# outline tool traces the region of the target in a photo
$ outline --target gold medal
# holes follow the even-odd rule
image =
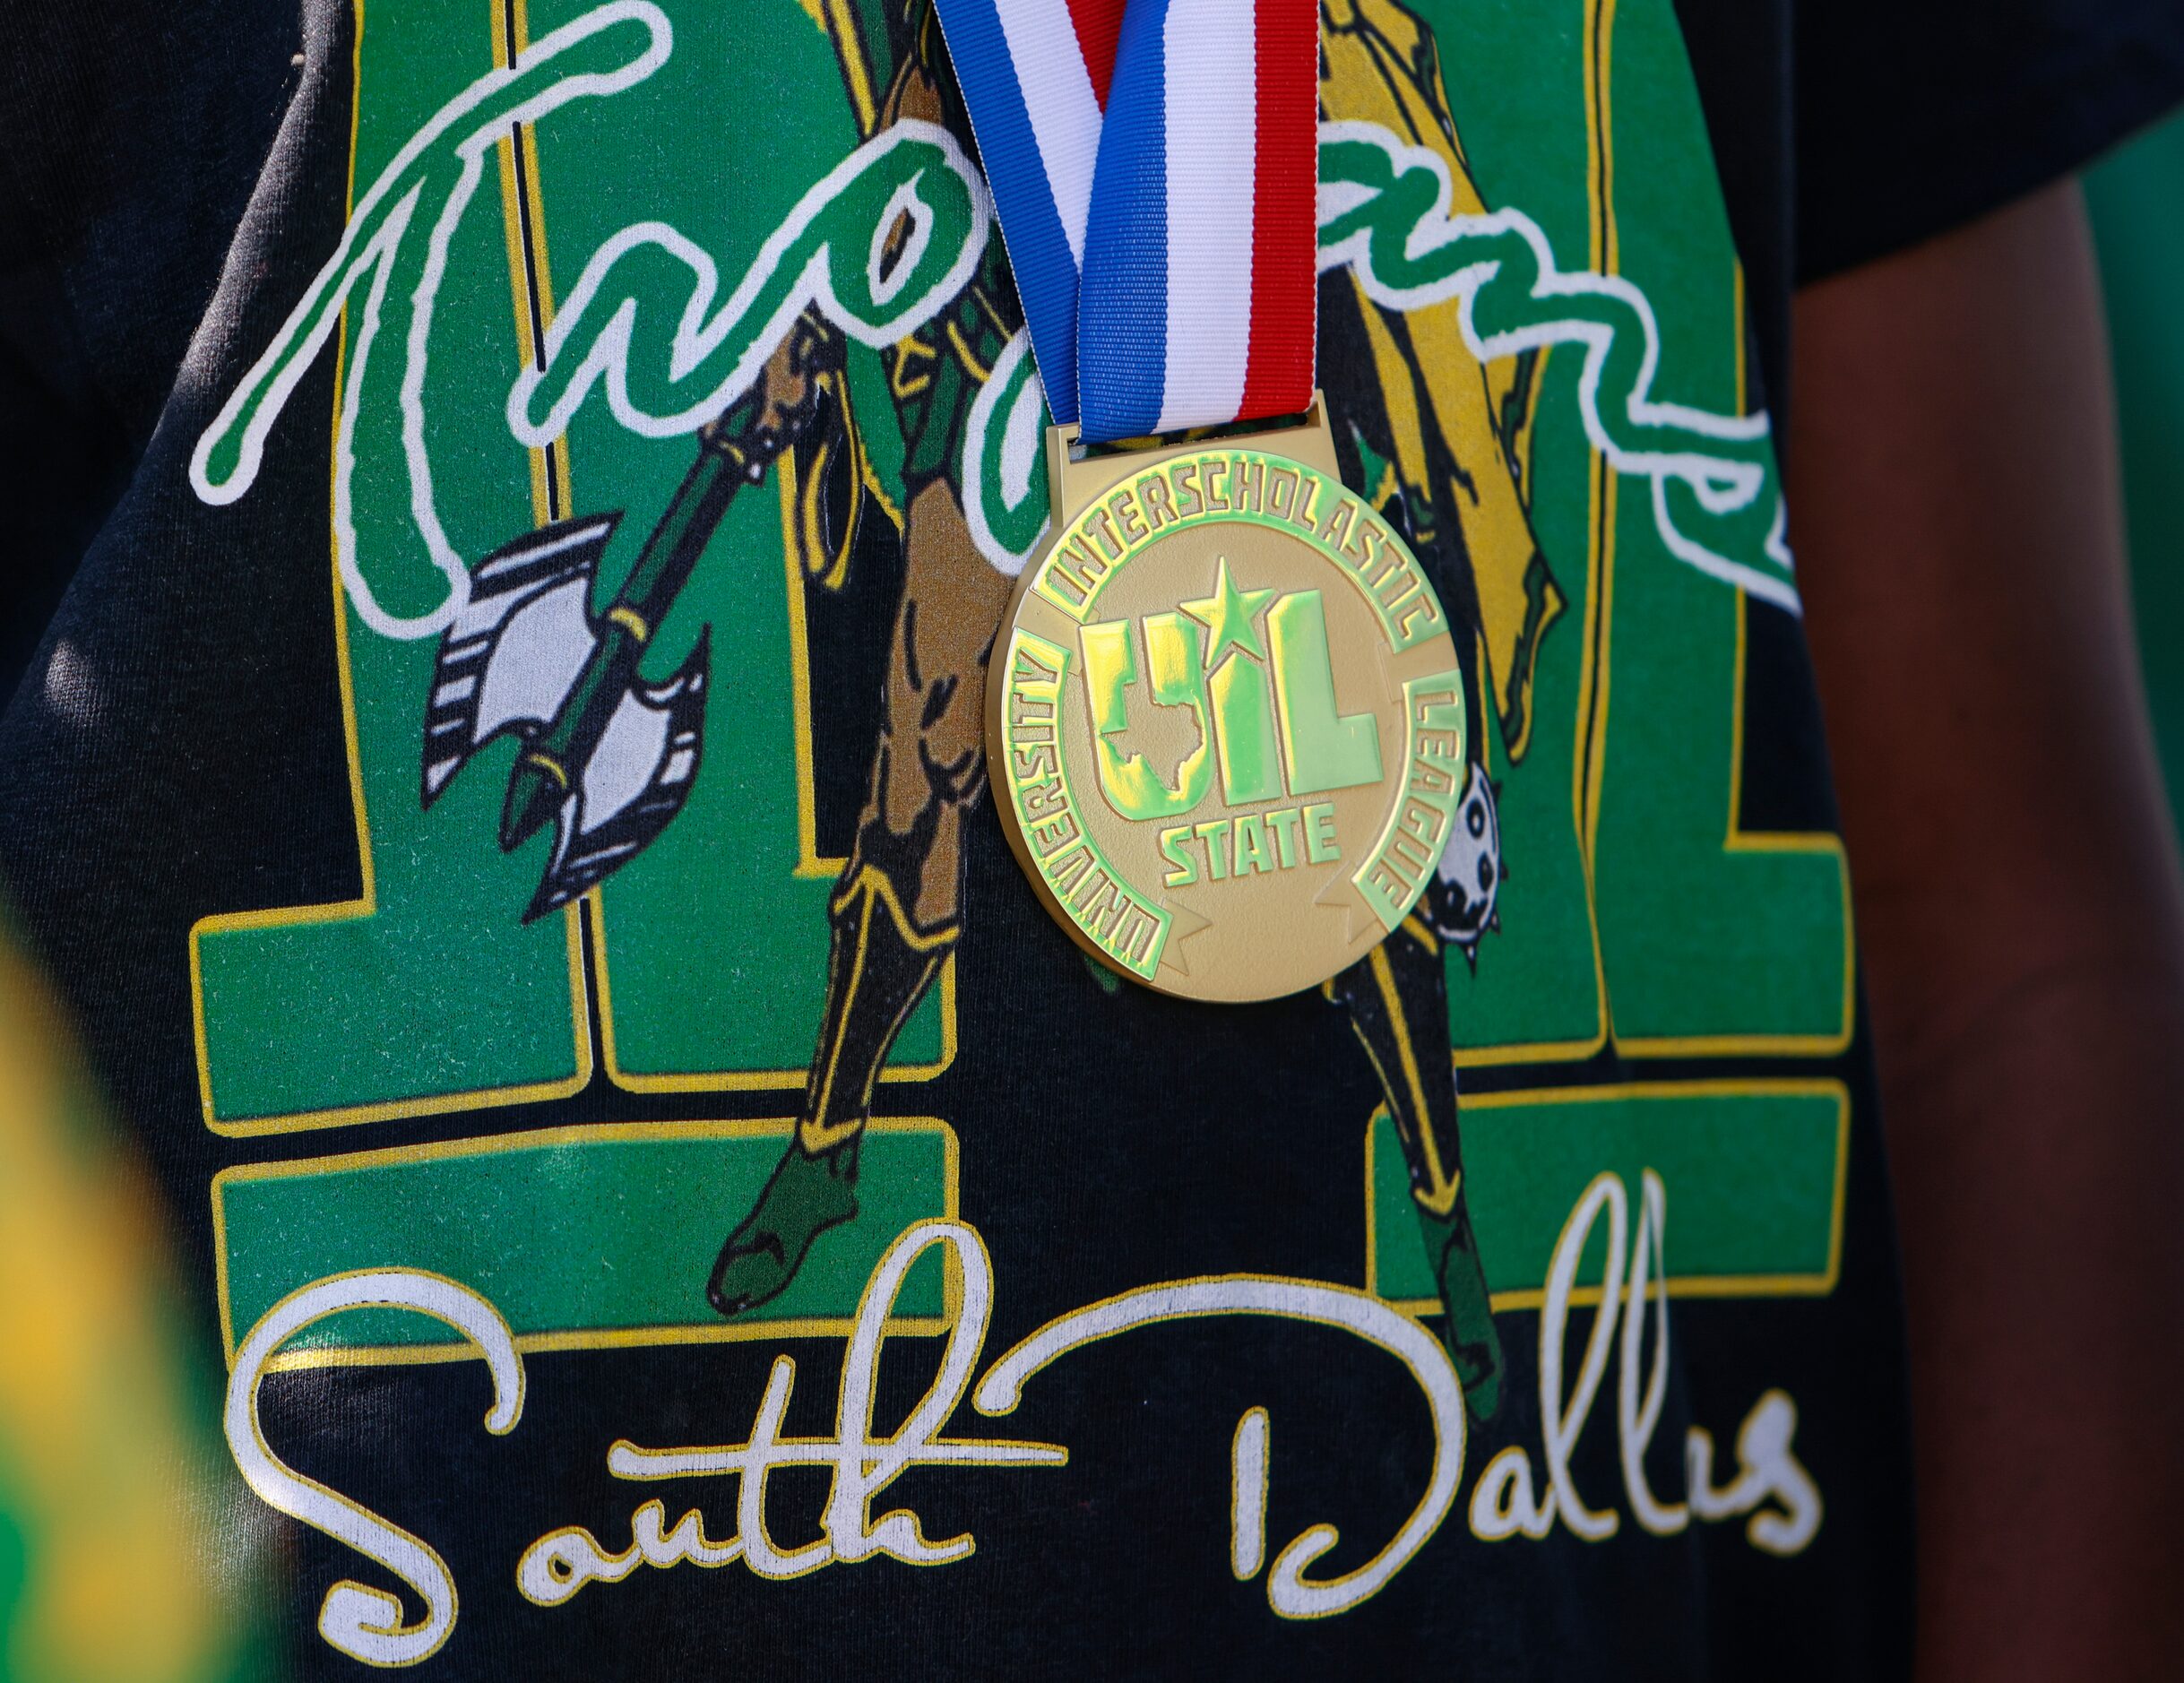
[[[1075,427],[1050,428],[1046,443],[1054,525],[1023,573],[995,647],[988,681],[989,757],[1005,827],[1043,903],[1101,962],[1161,990],[1194,998],[1247,1002],[1312,987],[1361,957],[1403,920],[1429,882],[1452,830],[1465,781],[1467,729],[1463,682],[1443,607],[1413,554],[1384,519],[1341,483],[1321,399],[1302,426],[1266,433],[1071,460]]]

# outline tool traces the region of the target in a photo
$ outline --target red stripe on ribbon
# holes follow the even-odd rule
[[[1106,109],[1117,56],[1118,38],[1126,0],[1066,0],[1094,97],[1102,112]]]
[[[1316,207],[1318,90],[1318,0],[1256,0],[1256,173],[1254,186],[1251,328],[1243,396],[1239,420],[1295,414],[1309,406],[1314,383],[1316,318]],[[1098,0],[1070,0],[1073,13],[1098,4]]]

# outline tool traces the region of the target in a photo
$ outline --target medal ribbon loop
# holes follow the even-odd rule
[[[1314,381],[1318,37],[1317,0],[936,0],[1003,228],[1050,412],[1057,422],[1080,421],[1083,438],[1097,442],[1296,413],[1309,406]]]

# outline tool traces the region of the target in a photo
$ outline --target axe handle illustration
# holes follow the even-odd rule
[[[622,699],[635,683],[643,652],[677,600],[734,498],[743,487],[762,481],[768,467],[807,425],[814,410],[818,372],[839,348],[834,333],[815,312],[808,312],[793,326],[757,384],[701,431],[697,454],[613,600],[596,621],[600,638],[557,714],[521,753],[512,775],[500,824],[500,846],[511,852],[555,817]],[[776,381],[803,384],[784,403]]]

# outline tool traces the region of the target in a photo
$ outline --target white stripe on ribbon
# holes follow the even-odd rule
[[[1256,102],[1256,16],[1253,0],[1171,0],[1164,26],[1168,315],[1161,431],[1171,430],[1213,415],[1234,416],[1242,404],[1251,331],[1251,273],[1257,127]]]
[[[1082,270],[1086,226],[1102,119],[1066,0],[996,0],[996,8],[1061,225],[1076,265]]]

